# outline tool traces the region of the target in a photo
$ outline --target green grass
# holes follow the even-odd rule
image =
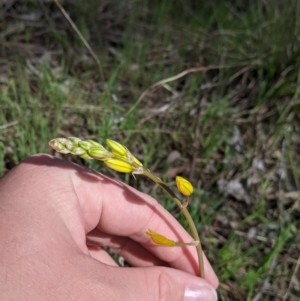
[[[6,173],[27,156],[41,152],[52,153],[47,144],[50,139],[61,136],[74,136],[93,139],[102,142],[109,137],[123,143],[154,172],[174,186],[174,168],[182,175],[192,180],[195,186],[195,193],[190,205],[191,213],[200,232],[204,248],[221,281],[219,290],[220,300],[252,300],[261,292],[260,300],[299,300],[299,277],[291,281],[300,253],[299,209],[300,141],[299,63],[300,6],[296,0],[278,1],[241,1],[112,1],[102,7],[99,1],[75,1],[73,5],[65,4],[65,9],[95,51],[102,63],[105,81],[101,79],[97,65],[78,37],[53,3],[41,6],[34,1],[19,2],[11,13],[42,11],[42,19],[26,22],[24,29],[7,33],[0,42],[1,77],[0,82],[0,177]],[[136,179],[109,171],[98,162],[87,162],[66,155],[67,160],[75,161],[124,180],[139,189],[153,195],[185,225],[184,220],[170,199],[143,177]],[[220,66],[206,72],[192,73],[153,89],[135,106],[137,100],[143,91],[157,81],[173,76],[187,69],[201,66]],[[233,195],[220,192],[217,187],[220,180],[242,182],[251,203],[236,199]],[[1,32],[20,21],[3,14],[0,26]],[[175,150],[180,152],[180,157],[171,163],[167,162],[168,155]],[[236,131],[240,134],[239,145],[230,143],[230,139]],[[255,160],[263,163],[261,170],[252,165]],[[267,289],[263,289],[267,278],[269,282]]]

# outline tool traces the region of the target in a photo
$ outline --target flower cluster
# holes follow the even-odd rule
[[[112,150],[110,151],[108,150],[100,144],[92,140],[82,140],[76,137],[70,137],[68,138],[59,138],[53,139],[48,143],[52,148],[58,152],[65,154],[69,153],[80,157],[84,159],[94,159],[103,161],[105,165],[114,170],[119,172],[126,173],[131,173],[135,174],[142,173],[143,167],[142,163],[134,156],[130,152],[126,147],[115,141],[108,139],[106,141],[107,146]]]

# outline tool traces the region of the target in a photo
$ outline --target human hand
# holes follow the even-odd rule
[[[198,268],[196,250],[192,247],[167,247],[156,245],[143,233],[149,229],[182,241],[193,240],[177,221],[154,199],[121,182],[81,166],[46,155],[38,155],[28,158],[7,174],[0,182],[0,300],[7,300],[114,300],[143,301],[164,300],[180,301],[203,300],[217,300],[215,289],[218,285],[218,280],[205,257],[206,281],[196,276]],[[119,267],[101,246],[109,246],[117,251],[134,267],[126,268]]]

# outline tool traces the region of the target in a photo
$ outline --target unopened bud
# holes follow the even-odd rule
[[[176,184],[178,189],[183,195],[188,197],[189,196],[193,193],[193,186],[189,181],[182,177],[178,176],[176,178]]]
[[[174,246],[176,245],[175,241],[171,240],[164,236],[149,229],[145,234],[151,237],[152,241],[156,243],[157,244],[167,246]]]
[[[86,152],[86,151],[80,147],[76,147],[72,150],[72,154],[75,155],[81,156],[87,153]]]
[[[116,171],[124,173],[131,173],[131,172],[136,169],[129,163],[125,161],[119,159],[113,158],[111,158],[104,161],[104,163],[110,168]]]
[[[68,137],[68,141],[69,140],[75,144],[78,145],[79,142],[82,141],[82,140],[76,137]]]
[[[87,151],[92,147],[92,144],[90,142],[84,141],[80,141],[78,144],[80,147]]]
[[[109,158],[113,155],[105,149],[105,148],[100,145],[100,147],[92,147],[88,150],[88,154],[95,159],[100,160],[104,160]]]
[[[90,143],[93,147],[96,147],[105,149],[102,145],[98,143],[93,140],[89,139],[85,140],[85,141]]]
[[[65,143],[67,140],[68,139],[60,138],[55,138],[57,139],[53,139],[48,142],[49,146],[55,150],[56,151],[65,154],[69,153],[69,150],[65,147]]]
[[[106,144],[112,149],[112,153],[113,153],[122,157],[127,157],[129,152],[127,148],[121,144],[115,141],[110,139],[106,139]]]

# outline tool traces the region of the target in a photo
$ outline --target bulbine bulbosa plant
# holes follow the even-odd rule
[[[199,266],[200,277],[205,278],[203,259],[202,249],[198,233],[187,207],[189,202],[189,199],[193,192],[193,186],[189,181],[179,176],[176,177],[176,186],[180,193],[185,197],[181,201],[172,190],[161,179],[154,175],[151,171],[144,167],[142,163],[123,145],[107,138],[106,143],[110,150],[108,150],[100,144],[92,140],[84,140],[74,137],[70,137],[68,138],[57,138],[50,140],[49,145],[56,151],[65,154],[69,153],[80,157],[84,159],[93,159],[102,161],[108,167],[116,171],[124,173],[132,173],[132,175],[143,175],[149,178],[162,188],[174,201],[180,209],[187,221],[190,228],[191,234],[194,240],[191,242],[179,242],[171,240],[164,236],[149,229],[145,234],[149,236],[153,242],[157,244],[171,247],[180,246],[195,246],[197,250]]]

